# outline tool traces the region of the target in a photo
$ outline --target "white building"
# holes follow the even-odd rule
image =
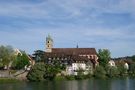
[[[129,68],[129,67],[128,63],[126,63],[125,62],[124,67],[127,71]]]
[[[114,61],[112,60],[111,60],[108,62],[109,66],[114,67],[116,66]]]

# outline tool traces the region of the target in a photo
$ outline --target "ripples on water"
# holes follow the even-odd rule
[[[0,83],[0,90],[135,90],[135,79],[131,79],[127,78],[125,79],[111,79],[113,80],[109,79],[105,80],[97,79],[84,80],[76,81],[61,81],[45,82],[27,82],[11,83]]]

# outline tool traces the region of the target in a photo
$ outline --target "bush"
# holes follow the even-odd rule
[[[112,66],[108,67],[107,72],[107,76],[112,77],[117,77],[119,74],[118,68],[116,67],[110,67]]]
[[[105,78],[106,77],[106,73],[105,69],[101,66],[98,66],[95,68],[94,75],[96,78]]]
[[[130,64],[129,71],[129,75],[134,76],[135,76],[135,63],[131,63],[133,64]]]
[[[32,69],[28,74],[27,76],[28,80],[33,81],[37,81],[50,80],[54,80],[56,76],[60,71],[61,70],[54,65],[50,65],[42,63],[36,63]]]
[[[78,71],[77,69],[77,76],[76,74],[75,79],[80,80],[84,78],[84,72],[83,74],[84,70],[82,70],[80,67]]]
[[[13,65],[11,66],[15,69],[19,69],[17,70],[22,69],[25,67],[25,66],[30,64],[28,56],[27,57],[26,53],[21,54],[23,55],[18,55],[14,61],[13,60]]]
[[[119,75],[122,76],[124,76],[126,74],[127,70],[124,66],[123,64],[118,64],[117,66]]]
[[[75,80],[75,76],[73,75],[69,75],[65,77],[67,78],[65,79],[70,80]]]
[[[35,64],[31,71],[28,73],[27,78],[28,80],[33,81],[43,81],[44,80],[45,68],[45,64],[41,63],[36,63],[38,64]]]
[[[57,76],[56,75],[55,80],[59,81],[64,80],[65,80],[67,79],[63,76]]]

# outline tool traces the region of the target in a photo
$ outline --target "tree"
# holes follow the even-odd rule
[[[118,76],[119,72],[117,67],[113,66],[108,66],[107,69],[107,76],[112,77],[114,77]]]
[[[56,67],[58,66],[52,65],[48,65],[47,63],[46,67],[47,65],[46,70],[44,75],[44,79],[48,80],[52,80],[56,77],[57,73],[61,72],[60,71],[60,68]]]
[[[107,49],[99,49],[98,54],[99,60],[99,64],[104,67],[106,67],[106,65],[108,64],[108,60],[109,61],[111,56],[110,55],[110,51]]]
[[[13,67],[16,69],[23,69],[25,66],[30,64],[29,59],[26,53],[24,51],[21,56],[19,53],[18,55],[14,61],[13,62]]]
[[[131,58],[133,59],[131,60],[135,62],[135,55],[134,54]]]
[[[14,51],[12,47],[13,46],[0,46],[0,62],[2,67],[5,67],[6,66],[8,70],[8,68],[9,64],[13,61],[14,57]]]
[[[33,53],[35,60],[38,62],[46,60],[45,59],[45,55],[44,57],[45,53],[45,52],[41,50],[38,50],[34,51],[34,55]]]
[[[131,63],[129,67],[129,74],[135,76],[135,62],[133,63]]]
[[[127,69],[124,67],[124,63],[120,63],[117,65],[118,71],[120,76],[122,76],[126,73]]]
[[[27,78],[28,80],[33,81],[41,81],[45,80],[44,77],[44,75],[46,71],[46,67],[44,63],[37,63],[33,66],[35,67],[32,67],[31,71],[28,73]]]
[[[106,75],[106,71],[105,71],[103,66],[98,66],[95,68],[94,75],[96,78],[104,78]]]
[[[40,62],[36,63],[32,69],[28,74],[27,76],[28,80],[33,81],[39,81],[48,80],[52,80],[56,77],[57,73],[61,72],[60,71],[58,67],[54,65],[51,65]]]

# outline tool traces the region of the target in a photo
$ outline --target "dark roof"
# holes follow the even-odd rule
[[[88,61],[90,60],[86,57],[83,57],[75,55],[71,57],[72,59],[76,61],[76,60],[79,61]]]
[[[92,55],[97,54],[95,48],[52,48],[52,52],[50,53],[57,53],[58,55],[58,53],[70,55],[76,55],[83,54],[81,55],[87,54],[91,54]]]

